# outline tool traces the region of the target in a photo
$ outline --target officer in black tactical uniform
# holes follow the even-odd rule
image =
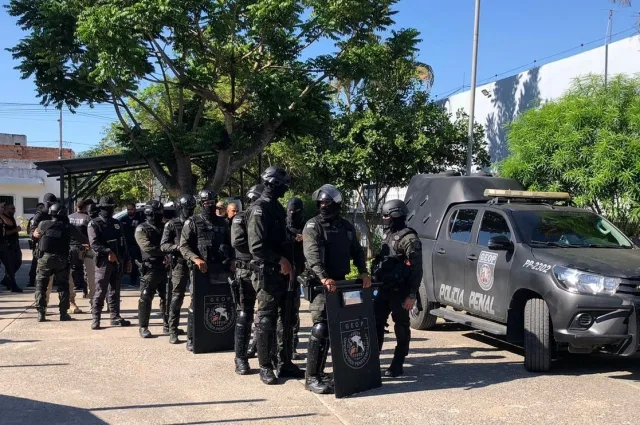
[[[295,197],[288,200],[286,225],[287,229],[287,236],[285,246],[285,252],[287,257],[291,263],[294,273],[294,294],[293,307],[295,315],[295,319],[293,333],[293,338],[288,349],[293,360],[301,359],[296,350],[298,342],[298,335],[300,324],[299,314],[300,306],[300,286],[296,278],[305,270],[305,263],[302,240],[302,232],[304,224],[304,220],[303,201],[299,198]],[[282,337],[278,341],[280,350],[285,349],[282,345]],[[282,324],[280,321],[278,331],[280,333]]]
[[[287,295],[288,279],[293,279],[293,270],[285,255],[286,227],[286,214],[278,199],[282,197],[290,185],[290,176],[283,169],[276,167],[268,167],[261,176],[265,188],[261,196],[247,211],[247,229],[249,250],[252,256],[252,267],[255,271],[254,287],[257,293],[257,313],[259,321],[256,327],[256,338],[261,380],[268,385],[277,384],[277,378],[273,370],[276,365],[279,377],[291,377],[298,378],[304,376],[302,371],[292,363],[285,349],[278,353],[278,364],[274,365],[272,354],[277,344],[276,331],[278,318],[290,324],[284,331],[283,337],[292,339],[292,333],[295,320],[293,309],[287,311]]]
[[[36,304],[38,312],[38,321],[43,323],[46,319],[46,294],[49,282],[53,275],[54,283],[58,286],[60,321],[72,320],[68,313],[69,305],[69,254],[71,237],[83,244],[88,244],[88,239],[74,227],[70,224],[64,206],[56,202],[48,209],[49,220],[40,221],[33,235],[39,241],[38,248],[39,254],[36,281]]]
[[[229,224],[225,217],[216,216],[216,207],[217,197],[216,193],[210,190],[204,190],[199,193],[198,198],[201,209],[200,213],[186,220],[183,227],[179,247],[182,256],[202,273],[208,273],[210,279],[226,283],[231,272],[231,261],[233,257],[233,252],[231,246]],[[193,298],[192,296],[188,317],[187,340],[187,350],[192,351],[194,334],[193,323]],[[191,279],[191,289],[192,295],[195,282],[193,273]]]
[[[94,330],[100,329],[100,320],[105,298],[107,297],[112,326],[129,326],[130,322],[120,317],[120,294],[123,271],[128,272],[132,268],[123,231],[120,222],[113,217],[115,206],[113,196],[103,196],[98,205],[99,213],[89,224],[88,231],[90,246],[95,255],[95,270],[96,288],[91,305],[93,319],[91,327]]]
[[[70,259],[71,275],[75,288],[81,288],[86,298],[90,291],[93,296],[95,281],[89,283],[89,278],[94,279],[94,270],[87,270],[90,266],[85,267],[88,254],[92,256],[88,251],[90,251],[79,242],[72,237],[71,244]],[[91,200],[83,200],[78,203],[76,212],[69,215],[69,220],[72,225],[84,235],[88,238],[88,225],[91,219],[87,213],[87,209]]]
[[[250,267],[251,255],[249,251],[246,223],[246,211],[237,213],[232,219],[231,230],[231,240],[232,246],[235,250],[235,281],[238,286],[237,315],[235,333],[235,372],[243,376],[250,372],[250,367],[248,361],[248,348],[251,330],[254,319],[254,314],[256,294],[251,277],[252,273]],[[251,206],[260,196],[264,189],[264,185],[255,185],[249,189],[246,195]]]
[[[179,327],[180,313],[185,295],[189,274],[187,263],[180,252],[179,247],[181,234],[185,221],[193,215],[196,204],[195,198],[191,195],[182,195],[177,204],[178,216],[172,219],[165,224],[161,242],[161,248],[164,253],[171,256],[171,272],[172,296],[170,304],[169,323],[170,336],[169,341],[172,345],[180,342],[177,335],[181,334]]]
[[[31,220],[31,229],[36,229],[40,222],[46,220],[50,220],[51,218],[48,211],[53,204],[57,202],[57,197],[51,193],[45,194],[43,199],[45,204],[44,208],[35,213]],[[32,234],[32,260],[30,268],[28,287],[35,286],[35,282],[37,270],[37,263],[38,253],[37,248],[38,244]]]
[[[342,195],[333,185],[325,184],[313,193],[312,198],[318,205],[320,214],[307,221],[303,231],[303,245],[307,266],[317,277],[330,293],[336,290],[335,281],[344,280],[350,269],[350,260],[352,259],[360,274],[365,289],[371,286],[371,280],[367,272],[364,252],[357,239],[355,229],[352,224],[340,216]],[[325,308],[326,296],[318,293],[310,306],[313,324],[308,346],[305,388],[317,394],[328,394],[333,392],[333,379],[323,372],[329,348],[327,320]]]
[[[408,208],[402,200],[390,200],[382,206],[382,224],[385,232],[383,244],[379,253],[372,265],[375,280],[383,283],[374,300],[374,307],[379,348],[382,349],[384,338],[384,327],[390,313],[394,322],[394,330],[397,342],[391,364],[383,375],[390,377],[396,377],[403,374],[403,362],[409,351],[410,335],[410,326],[409,311],[414,307],[416,296],[422,277],[422,252],[421,243],[416,231],[406,225],[406,218],[408,214]]]
[[[151,338],[152,335],[148,328],[153,298],[157,289],[160,299],[160,309],[163,320],[163,333],[169,333],[168,315],[166,313],[166,292],[167,276],[164,263],[165,254],[161,249],[161,243],[163,231],[163,215],[164,211],[163,204],[156,199],[147,203],[144,209],[146,220],[135,229],[135,240],[141,250],[141,263],[139,264],[141,279],[140,297],[138,305],[139,333],[142,338]]]

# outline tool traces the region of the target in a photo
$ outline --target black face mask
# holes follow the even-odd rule
[[[215,203],[212,203],[212,205],[206,206],[203,204],[201,204],[201,213],[203,217],[209,220],[215,216],[216,216],[215,212],[216,210]]]
[[[304,222],[303,218],[303,214],[302,210],[297,212],[291,213],[288,212],[287,219],[287,227],[288,227],[292,229],[302,229]]]
[[[163,218],[163,214],[154,214],[153,219],[153,224],[157,226],[161,226],[162,224]]]
[[[185,220],[193,215],[193,209],[187,208],[181,208],[180,213],[180,217]]]
[[[320,214],[324,220],[333,220],[339,216],[340,210],[340,204],[333,202],[329,203],[329,204],[324,206],[320,206],[319,211],[320,209]]]
[[[388,230],[395,231],[403,229],[406,225],[404,216],[396,218],[389,217],[383,218],[382,219],[381,223],[384,230]]]
[[[287,190],[287,186],[277,186],[279,187],[266,186],[263,192],[263,194],[266,198],[270,199],[274,199],[276,200],[282,197],[283,197]]]
[[[112,218],[114,213],[115,208],[113,207],[100,207],[100,210],[99,215],[104,218]]]

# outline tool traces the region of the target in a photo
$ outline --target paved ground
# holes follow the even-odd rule
[[[400,379],[386,380],[381,388],[342,400],[329,396],[316,396],[304,390],[302,381],[289,380],[282,385],[270,387],[262,385],[256,375],[240,377],[233,374],[233,353],[194,355],[187,352],[184,345],[171,346],[166,336],[144,341],[137,336],[137,328],[110,328],[91,332],[89,314],[76,315],[76,322],[62,323],[57,321],[55,307],[50,309],[50,322],[36,323],[32,289],[22,294],[0,293],[0,424],[208,424],[256,422],[262,424],[505,424],[530,423],[547,424],[637,424],[639,415],[637,408],[640,391],[640,367],[637,359],[619,359],[567,356],[555,363],[553,373],[546,375],[531,374],[523,370],[521,352],[517,349],[478,333],[443,323],[436,332],[413,332],[412,351],[405,368],[408,375]],[[122,300],[124,316],[135,320],[137,301],[136,291],[124,291]],[[302,315],[302,349],[306,346],[310,318],[306,310]],[[390,361],[393,345],[391,333],[382,354],[383,366]],[[152,329],[160,332],[160,319],[154,316]],[[27,260],[21,272],[22,286],[29,264]],[[87,311],[88,302],[79,296],[80,306]]]

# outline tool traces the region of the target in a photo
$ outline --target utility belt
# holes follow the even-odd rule
[[[281,269],[280,264],[278,263],[266,262],[253,260],[248,263],[248,268],[255,272],[262,274],[268,275],[275,274],[279,274]]]
[[[159,267],[164,267],[164,257],[154,257],[146,259],[141,261],[135,260],[136,266],[138,266],[141,275],[144,275],[151,269]]]
[[[188,265],[188,261],[181,256],[182,255],[171,255],[171,266],[174,267],[177,265]]]
[[[234,261],[235,265],[236,268],[240,269],[244,269],[251,270],[250,260],[237,259],[237,257]]]

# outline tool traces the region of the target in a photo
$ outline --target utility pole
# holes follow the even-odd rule
[[[57,159],[61,160],[62,159],[63,139],[63,135],[62,124],[63,126],[62,117],[62,108],[60,108],[59,113],[59,121],[58,119],[59,125],[59,158]]]
[[[481,0],[476,0],[475,5],[475,12],[474,35],[473,42],[472,65],[470,96],[470,108],[468,132],[468,141],[467,164],[466,171],[468,176],[471,174],[473,151],[473,133],[474,123],[475,101],[476,81],[477,61],[479,30],[479,24]]]
[[[612,26],[613,10],[609,10],[609,16],[608,20],[607,33],[605,39],[605,62],[604,81],[604,85],[605,89],[607,88],[608,78],[608,53],[609,45],[611,37]]]

